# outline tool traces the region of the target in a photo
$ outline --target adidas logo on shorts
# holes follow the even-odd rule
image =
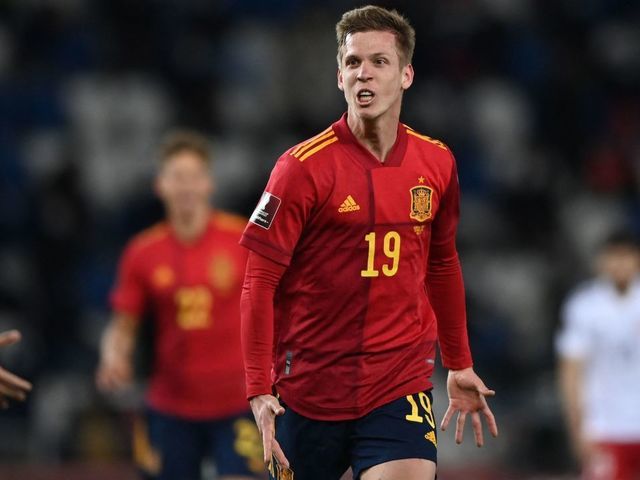
[[[356,202],[351,195],[348,195],[346,199],[343,201],[338,210],[339,213],[344,213],[361,210],[360,209],[360,207]]]

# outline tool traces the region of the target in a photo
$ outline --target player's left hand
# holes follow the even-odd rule
[[[486,401],[486,397],[495,395],[495,391],[488,389],[484,383],[471,368],[460,370],[449,370],[447,382],[447,388],[449,399],[449,405],[441,424],[441,430],[446,430],[454,413],[458,413],[456,425],[455,439],[458,444],[462,443],[464,427],[467,415],[471,414],[472,423],[477,447],[481,447],[484,442],[480,412],[484,416],[490,432],[494,437],[498,437],[498,429],[496,421]]]

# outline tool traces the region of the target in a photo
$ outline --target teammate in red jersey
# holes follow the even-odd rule
[[[155,354],[147,397],[148,409],[148,433],[152,446],[160,457],[139,458],[160,480],[195,480],[201,478],[200,466],[203,455],[213,456],[221,478],[237,480],[254,477],[264,469],[259,435],[246,404],[240,337],[239,301],[247,252],[237,244],[246,220],[210,208],[209,201],[213,186],[209,170],[210,163],[207,141],[194,133],[182,132],[168,137],[162,149],[156,189],[166,208],[168,220],[136,236],[127,246],[121,261],[116,285],[112,293],[113,317],[104,336],[97,376],[98,385],[106,392],[120,388],[132,382],[132,357],[136,333],[143,313],[150,312],[155,324]]]
[[[484,397],[494,395],[474,372],[467,337],[463,282],[455,242],[459,210],[459,190],[454,157],[444,144],[425,136],[399,122],[403,92],[411,86],[414,74],[411,62],[416,35],[406,19],[394,11],[369,6],[346,12],[336,27],[338,42],[338,85],[348,104],[347,114],[322,133],[288,150],[276,163],[264,193],[240,242],[250,250],[242,300],[242,333],[248,395],[262,435],[266,462],[273,454],[278,465],[291,468],[301,480],[335,480],[351,466],[355,479],[434,479],[436,468],[436,437],[429,378],[433,370],[436,342],[440,345],[443,363],[449,370],[447,385],[450,403],[442,423],[443,430],[457,411],[456,442],[461,442],[465,418],[470,415],[478,447],[484,443],[480,413],[485,416],[491,435],[498,435],[496,423]]]

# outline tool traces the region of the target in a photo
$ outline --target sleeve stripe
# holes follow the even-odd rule
[[[338,141],[338,137],[337,136],[333,136],[327,140],[322,143],[318,145],[314,148],[308,151],[298,159],[302,162],[306,159],[320,150],[337,141]]]
[[[165,223],[162,222],[146,229],[134,236],[133,241],[137,248],[142,248],[141,247],[163,239],[168,235],[169,231]]]
[[[290,153],[293,155],[297,154],[300,150],[310,143],[332,130],[332,127],[328,127],[328,128],[316,135],[304,141],[296,147],[294,151]]]
[[[305,151],[334,134],[333,130],[329,130],[329,131],[320,135],[315,137],[302,145],[292,152],[292,155],[297,158]]]
[[[406,132],[411,135],[433,144],[444,150],[448,150],[448,149],[444,143],[440,141],[427,136],[419,134],[412,130],[408,128]]]

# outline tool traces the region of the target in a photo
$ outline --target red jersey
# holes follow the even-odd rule
[[[220,212],[214,212],[204,234],[192,244],[186,244],[177,239],[169,225],[162,223],[136,236],[127,246],[120,263],[117,283],[112,293],[112,307],[117,312],[133,315],[139,319],[148,308],[155,323],[155,353],[147,399],[151,407],[165,413],[195,419],[218,418],[247,410],[240,339],[240,323],[239,302],[247,251],[238,245],[238,240],[247,220]]]
[[[357,418],[386,403],[430,387],[438,330],[445,367],[457,369],[472,366],[467,339],[463,284],[455,244],[459,196],[454,158],[445,144],[419,134],[403,124],[398,124],[397,141],[383,164],[359,143],[347,125],[346,115],[321,134],[288,150],[277,162],[264,193],[242,236],[240,244],[287,267],[274,297],[274,336],[271,380],[284,401],[297,412],[311,418],[333,420]],[[247,388],[249,396],[268,393],[270,387],[259,373],[261,366],[247,365]]]

